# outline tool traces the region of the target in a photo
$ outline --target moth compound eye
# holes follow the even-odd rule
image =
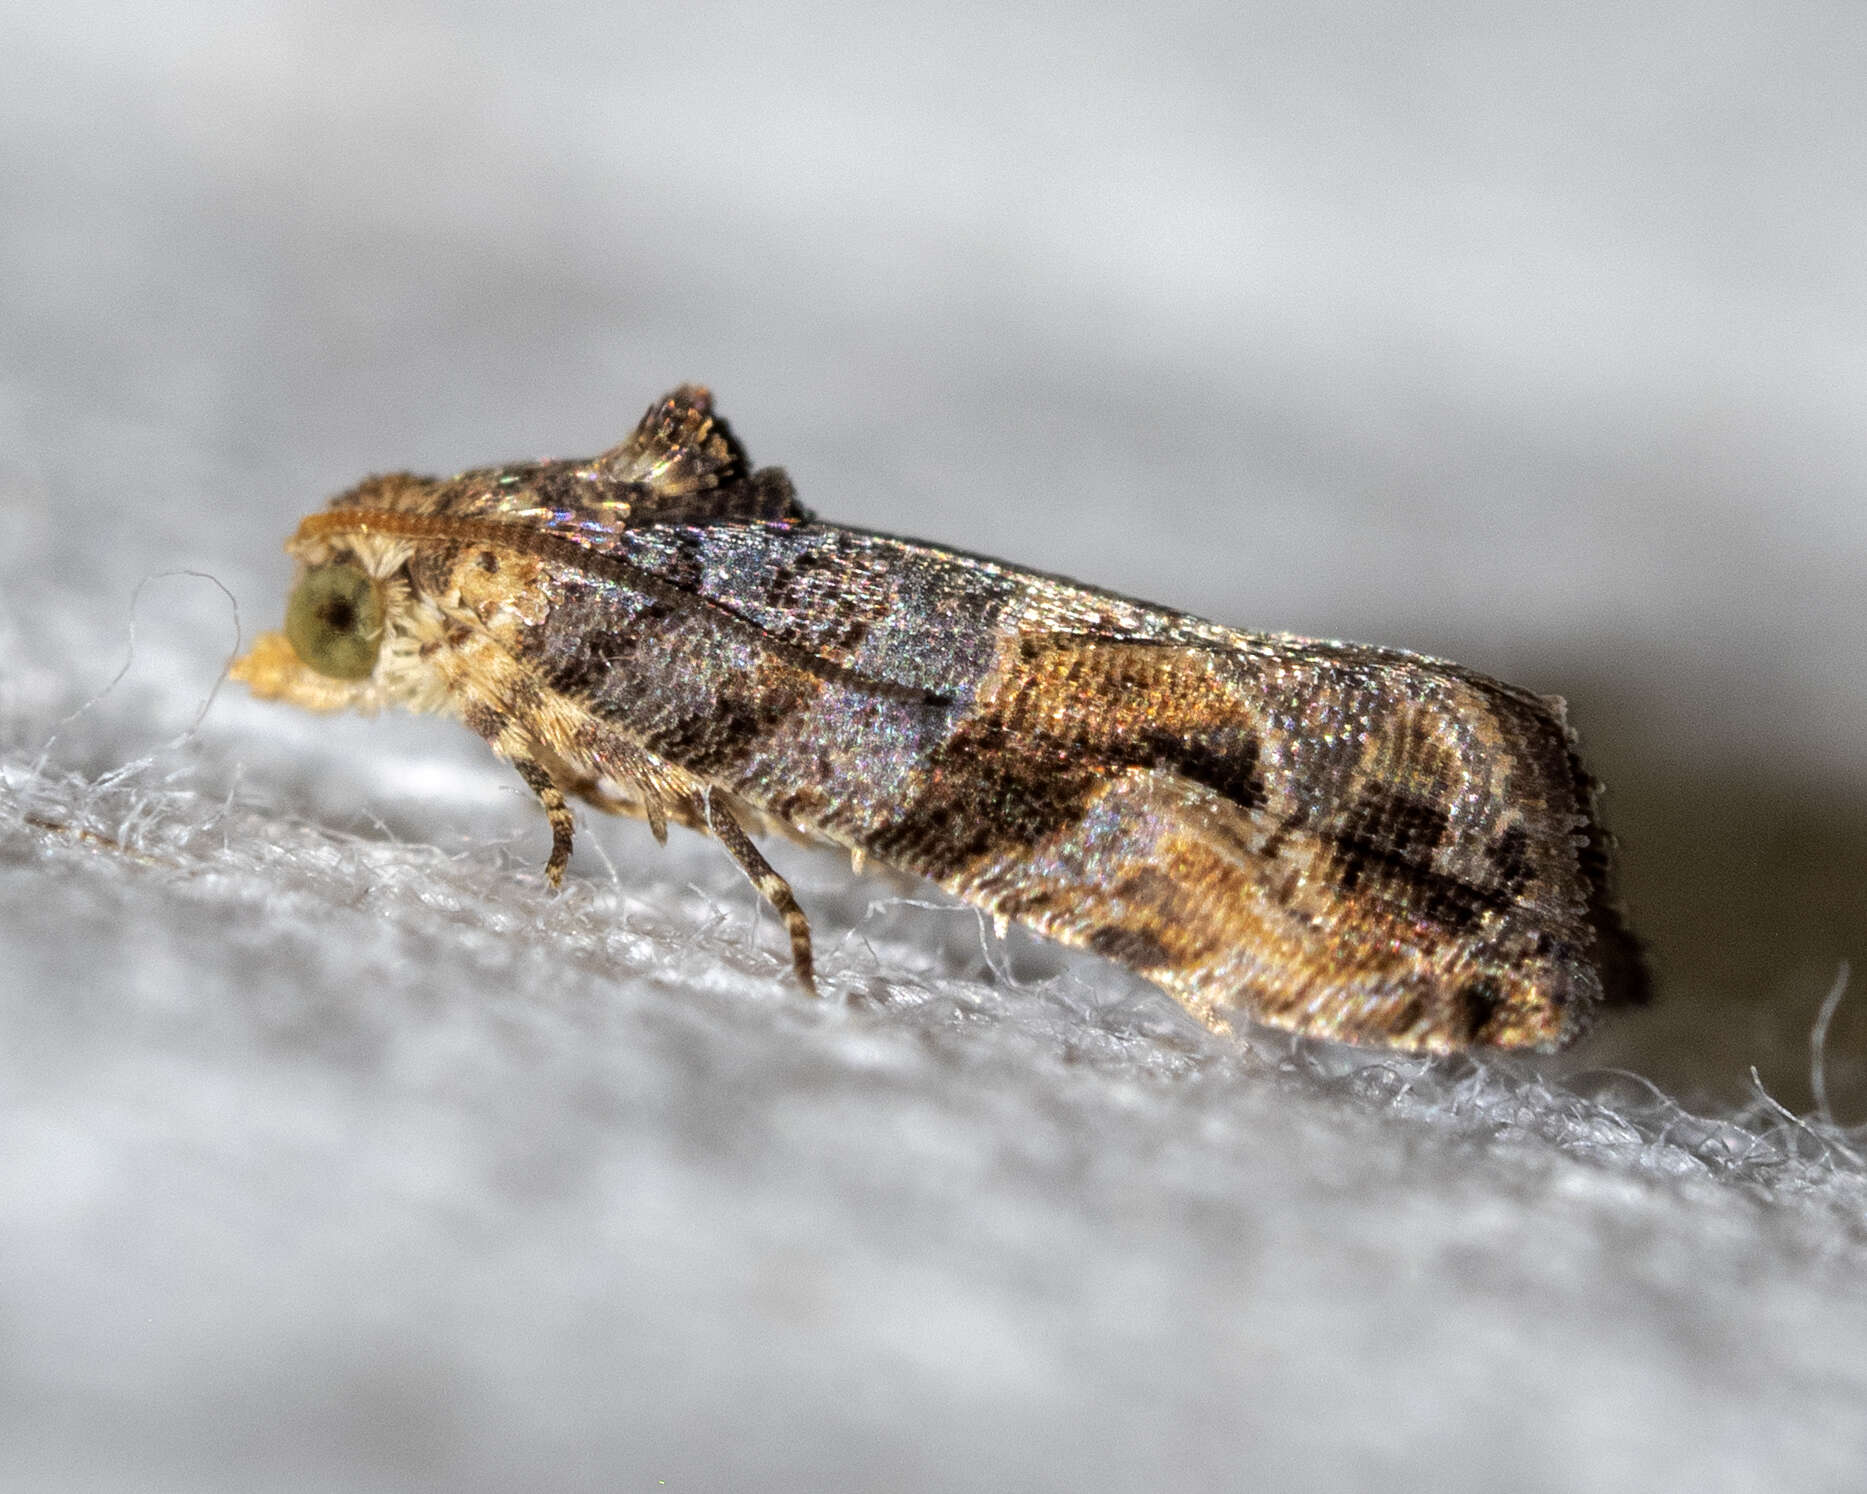
[[[345,562],[318,567],[308,571],[293,592],[287,607],[285,633],[293,649],[306,666],[325,676],[340,679],[362,679],[371,674],[378,656],[383,632],[383,610],[378,584],[360,568]]]

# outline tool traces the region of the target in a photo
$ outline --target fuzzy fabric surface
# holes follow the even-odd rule
[[[25,1490],[720,1489],[1848,1489],[1867,1477],[1867,1017],[1845,967],[1867,961],[1867,504],[1860,11],[1851,5],[1336,7],[1000,5],[942,14],[855,7],[196,4],[11,8],[0,36],[0,1486]],[[518,779],[446,722],[305,717],[220,684],[238,640],[278,624],[292,524],[362,474],[597,451],[681,380],[705,381],[757,461],[783,463],[819,513],[1075,575],[1235,624],[1407,645],[1569,697],[1623,841],[1629,913],[1653,949],[1661,999],[1559,1058],[1422,1061],[1200,1028],[1144,982],[981,922],[931,890],[772,845],[815,925],[825,1000],[787,983],[780,930],[716,846],[586,817],[565,892],[544,889],[545,825]]]

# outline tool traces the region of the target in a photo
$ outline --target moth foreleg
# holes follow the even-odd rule
[[[561,888],[564,872],[572,853],[574,822],[563,793],[547,770],[534,759],[527,757],[513,757],[513,764],[520,775],[537,796],[545,812],[552,831],[552,848],[546,867],[546,879],[554,889]]]
[[[785,879],[776,872],[748,837],[728,809],[709,794],[704,798],[708,827],[760,893],[774,908],[782,918],[790,940],[794,973],[800,985],[811,995],[817,994],[813,971],[812,945],[808,921]]]

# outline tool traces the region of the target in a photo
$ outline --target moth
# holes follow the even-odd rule
[[[282,633],[265,634],[233,670],[258,695],[321,711],[397,707],[458,717],[513,766],[541,803],[553,836],[546,877],[559,885],[574,840],[570,800],[645,819],[659,842],[671,822],[714,836],[784,920],[797,981],[814,990],[809,922],[749,833],[775,829],[922,876],[992,916],[1138,971],[1219,1032],[1242,1019],[1327,1038],[1418,1051],[1563,1046],[1606,1004],[1640,995],[1642,964],[1609,890],[1609,840],[1595,819],[1596,785],[1579,763],[1562,704],[1445,661],[1387,648],[1243,631],[957,550],[818,521],[779,468],[755,469],[702,388],[684,385],[653,405],[628,439],[597,457],[473,469],[450,478],[374,475],[302,521],[287,548],[299,563]]]

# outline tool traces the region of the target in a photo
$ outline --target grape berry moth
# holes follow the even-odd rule
[[[784,918],[798,980],[813,984],[809,924],[747,832],[774,828],[928,877],[973,906],[1137,970],[1218,1031],[1238,1017],[1331,1039],[1441,1052],[1481,1045],[1553,1049],[1579,1035],[1602,1004],[1639,995],[1642,963],[1609,892],[1608,844],[1559,702],[1453,664],[1391,649],[1239,630],[950,549],[817,521],[778,468],[755,470],[701,388],[682,387],[653,406],[627,441],[595,458],[476,469],[451,478],[373,476],[303,521],[288,548],[301,564],[282,633],[265,634],[234,670],[259,695],[318,710],[396,706],[457,716],[514,766],[541,801],[553,834],[547,877],[557,885],[573,846],[570,798],[646,819],[660,840],[669,821],[712,834]]]

